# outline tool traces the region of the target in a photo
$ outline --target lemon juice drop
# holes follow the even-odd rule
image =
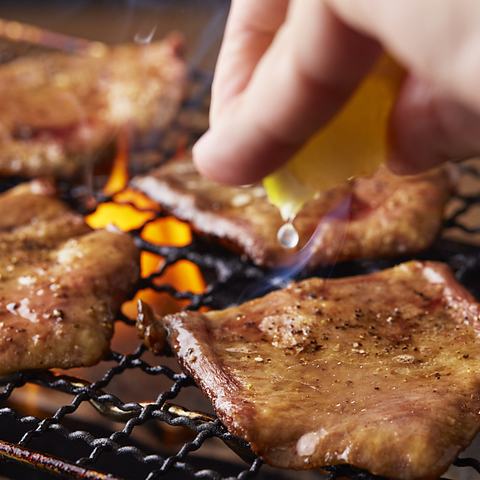
[[[299,241],[299,235],[296,229],[293,224],[293,217],[291,217],[288,222],[285,223],[278,231],[277,235],[277,239],[280,245],[284,248],[292,248],[296,247]]]
[[[304,147],[284,166],[264,179],[263,182],[270,200],[279,209],[285,224],[278,233],[278,241],[282,244],[281,238],[286,238],[294,225],[287,220],[295,217],[305,203],[321,192],[337,186],[344,181],[355,176],[374,173],[387,157],[387,129],[388,119],[404,74],[403,70],[390,57],[383,55],[354,93],[349,101],[331,121],[308,141]]]

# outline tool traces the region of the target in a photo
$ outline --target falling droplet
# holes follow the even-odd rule
[[[277,235],[277,239],[280,244],[283,248],[293,248],[298,245],[299,239],[299,235],[292,223],[292,220],[290,220],[282,226],[278,231]]]

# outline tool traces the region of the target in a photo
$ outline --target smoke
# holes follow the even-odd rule
[[[128,11],[132,12],[136,9],[147,9],[150,14],[145,16],[138,27],[133,39],[138,43],[149,43],[153,39],[159,25],[165,22],[169,23],[169,17],[173,11],[183,18],[187,28],[178,28],[185,34],[190,54],[187,59],[190,71],[196,70],[207,61],[209,56],[215,59],[209,63],[212,70],[223,34],[230,6],[230,0],[165,0],[161,1],[143,0],[127,0],[129,7]],[[171,28],[177,28],[173,24]],[[201,11],[202,15],[197,14]]]
[[[134,37],[134,41],[141,44],[145,44],[150,43],[154,35],[157,28],[157,24],[151,28],[149,32],[145,34],[144,33],[140,31],[136,33]]]
[[[224,25],[230,4],[230,0],[51,0],[21,0],[0,0],[2,18],[36,26],[75,37],[81,37],[102,42],[115,44],[136,41],[144,42],[162,38],[175,29],[185,34],[187,41],[189,59],[193,60],[195,67],[210,48],[215,49],[223,35]]]
[[[340,201],[338,205],[335,207],[321,219],[314,233],[304,247],[287,261],[275,268],[267,274],[265,278],[245,290],[240,298],[239,303],[261,296],[272,290],[285,287],[289,283],[294,280],[296,276],[302,273],[308,264],[318,245],[322,244],[322,238],[325,234],[325,226],[329,224],[332,219],[340,220],[344,228],[337,231],[337,237],[329,240],[331,244],[338,245],[337,258],[343,245],[348,224],[348,219],[350,214],[351,194]],[[333,264],[327,272],[326,277],[331,277],[335,265]]]
[[[230,1],[216,1],[210,0],[213,7],[211,19],[205,26],[197,42],[196,49],[193,57],[189,59],[189,65],[190,69],[196,69],[205,59],[219,43],[222,39],[226,21],[228,14],[230,5]]]

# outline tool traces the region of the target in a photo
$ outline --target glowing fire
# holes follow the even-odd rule
[[[110,224],[114,224],[123,231],[127,231],[138,228],[154,218],[160,208],[157,204],[141,193],[126,187],[129,179],[128,168],[128,136],[125,131],[119,137],[117,153],[109,179],[104,188],[104,194],[113,197],[113,201],[100,204],[94,213],[87,217],[87,222],[93,229],[104,228]],[[188,225],[171,217],[157,219],[143,227],[142,238],[156,245],[183,246],[191,242],[191,231]],[[197,266],[186,260],[182,260],[169,267],[163,274],[154,280],[155,285],[167,284],[179,291],[190,291],[194,293],[202,293],[205,289],[205,284]],[[150,289],[140,291],[133,300],[124,304],[122,312],[131,318],[136,316],[137,301],[139,298],[149,303],[159,315],[179,310],[186,302],[174,299],[169,294],[156,292]],[[143,279],[160,270],[164,264],[164,258],[149,252],[141,252],[141,270]]]

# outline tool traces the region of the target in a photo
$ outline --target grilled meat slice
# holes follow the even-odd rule
[[[19,370],[58,367],[64,368],[91,365],[97,362],[108,352],[114,317],[139,274],[139,252],[128,234],[102,230],[92,231],[82,218],[53,196],[54,190],[50,184],[38,180],[15,187],[0,196],[0,375]]]
[[[19,175],[30,178],[49,175],[59,178],[69,178],[81,172],[99,158],[108,145],[114,141],[120,129],[125,129],[134,145],[148,146],[159,139],[160,131],[170,124],[179,107],[185,86],[186,68],[180,54],[182,42],[178,35],[173,34],[163,41],[146,44],[111,46],[100,58],[64,53],[52,53],[18,59],[0,67],[0,96],[2,107],[0,115],[0,176]]]
[[[386,168],[380,169],[375,175],[357,178],[323,194],[306,204],[295,219],[294,224],[301,238],[295,249],[283,249],[277,240],[277,233],[283,223],[278,210],[270,203],[262,186],[240,188],[218,185],[200,176],[189,158],[170,162],[146,175],[135,177],[130,184],[157,201],[179,218],[190,222],[195,229],[203,233],[223,240],[229,246],[237,247],[259,265],[272,267],[286,260],[306,244],[320,223],[319,229],[313,240],[311,255],[308,266],[312,268],[350,259],[385,257],[417,252],[430,246],[441,228],[444,206],[452,191],[452,182],[450,172],[444,168],[414,177],[397,177]],[[338,206],[351,200],[348,214],[332,214]]]
[[[407,480],[438,478],[472,439],[480,427],[480,323],[480,305],[456,280],[448,267],[442,263],[412,261],[375,274],[339,279],[311,278],[236,307],[204,313],[190,311],[164,316],[153,329],[141,326],[141,332],[153,335],[150,345],[160,345],[159,325],[168,331],[168,343],[185,369],[196,381],[211,401],[219,417],[232,434],[249,442],[255,452],[271,465],[284,468],[305,469],[335,464],[351,464],[387,478]]]

